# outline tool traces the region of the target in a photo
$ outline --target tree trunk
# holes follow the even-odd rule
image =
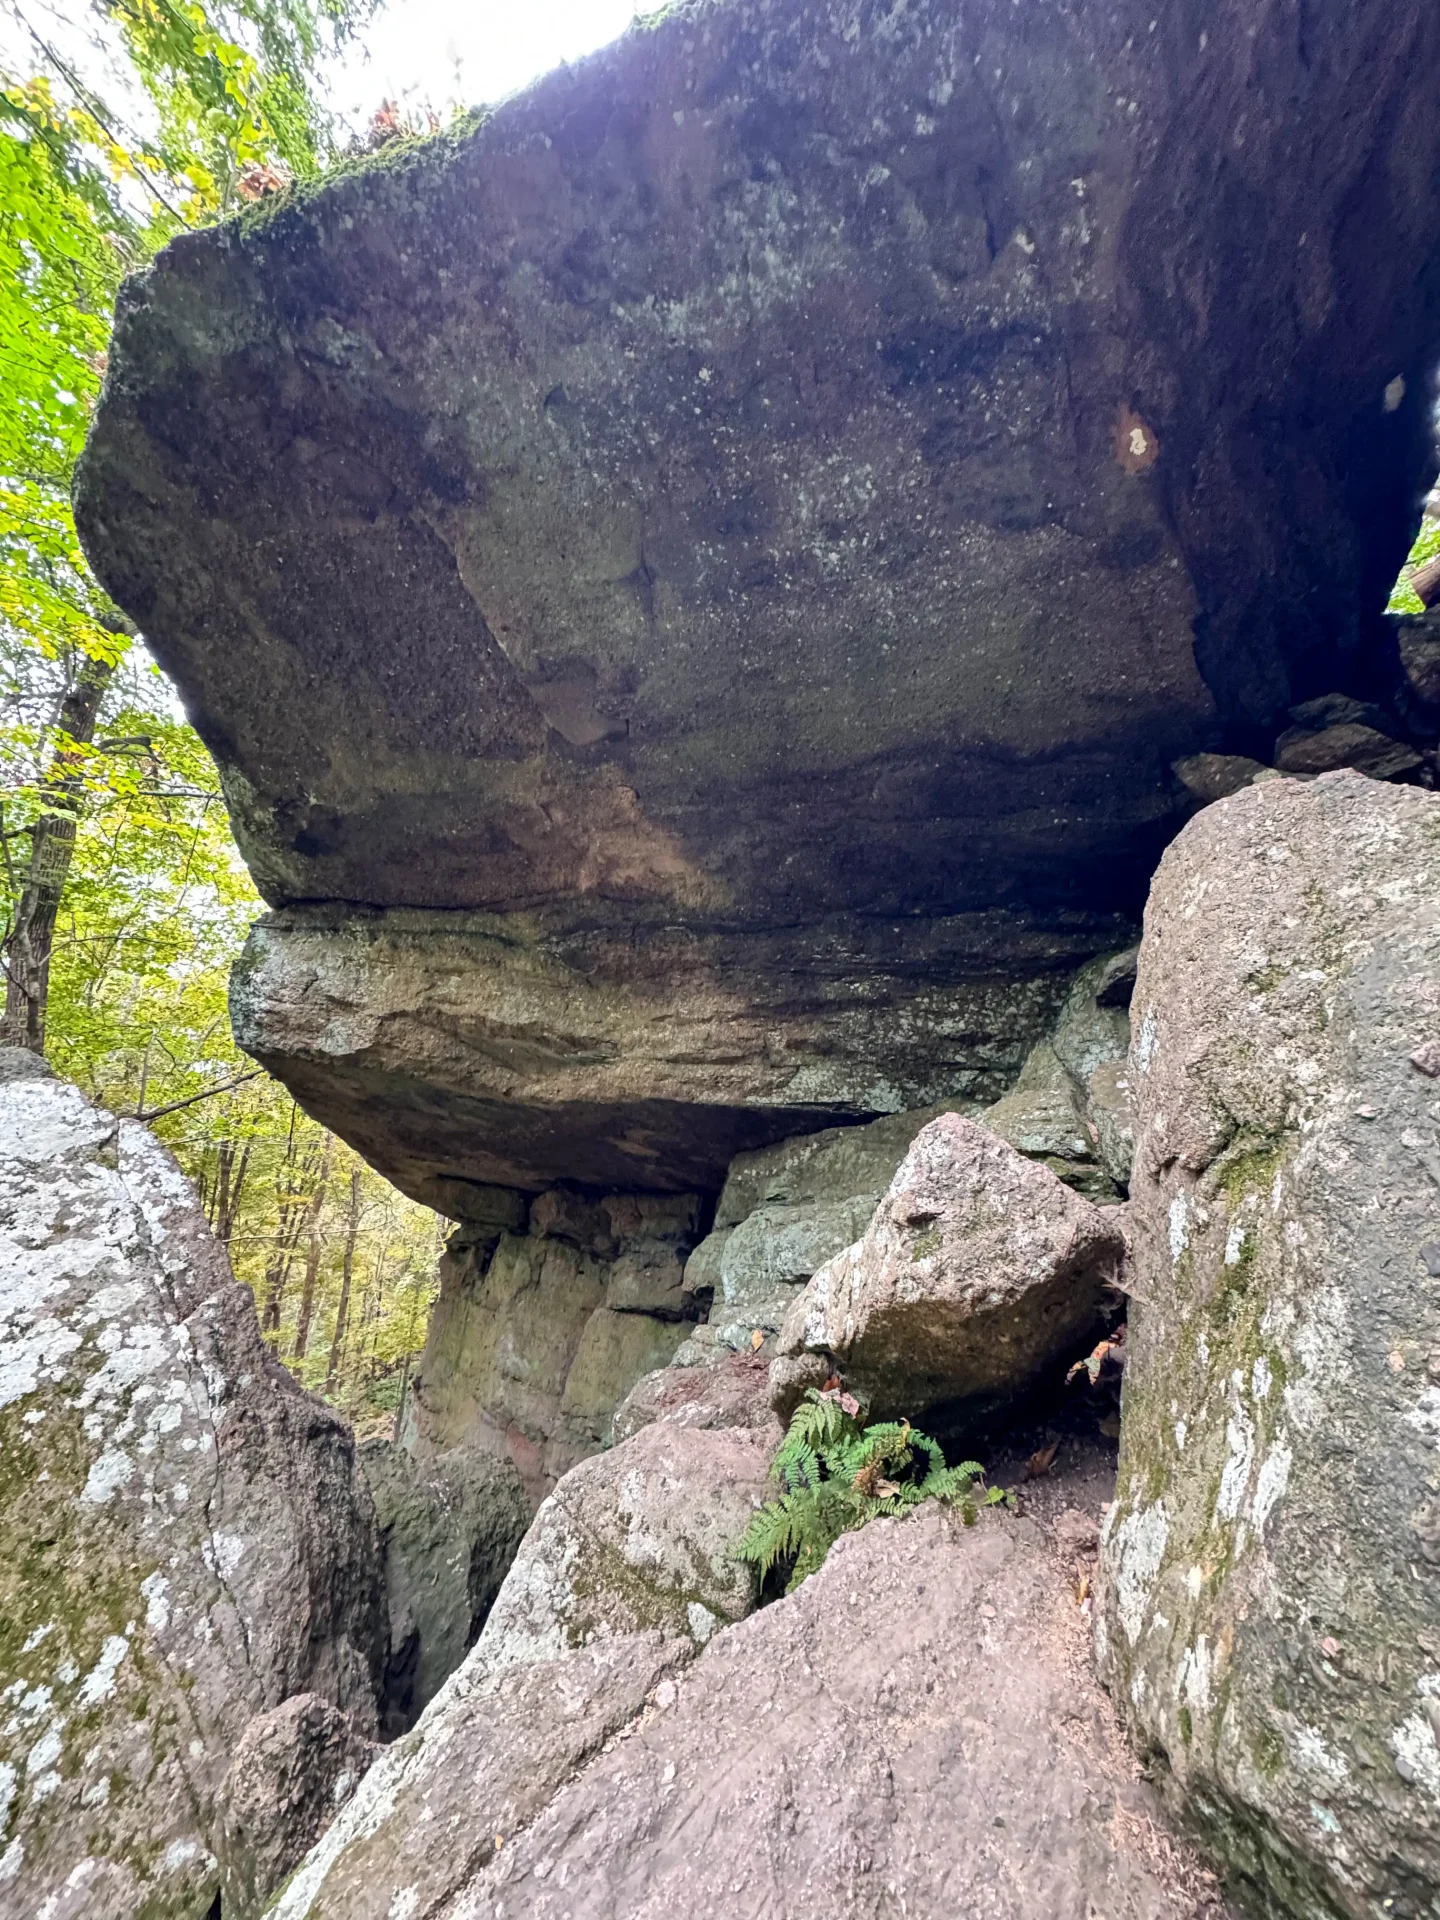
[[[216,1238],[227,1247],[230,1243],[244,1185],[252,1144],[248,1138],[243,1144],[237,1163],[234,1140],[222,1140],[218,1145],[218,1165],[214,1227]]]
[[[267,1267],[264,1304],[261,1322],[262,1331],[278,1332],[281,1324],[284,1293],[290,1269],[304,1224],[308,1199],[302,1204],[296,1197],[297,1191],[303,1191],[314,1175],[317,1162],[314,1154],[308,1155],[296,1175],[294,1168],[294,1111],[292,1107],[291,1133],[282,1167],[277,1177],[278,1221],[272,1252]]]
[[[16,905],[2,951],[6,978],[4,1012],[0,1019],[0,1043],[44,1053],[46,1006],[55,927],[74,850],[84,788],[84,757],[62,743],[56,748],[40,792],[40,811],[30,832],[31,850],[26,881]],[[86,657],[62,703],[56,724],[61,734],[82,747],[92,742],[102,700],[115,670],[113,663]]]
[[[327,1369],[326,1382],[327,1390],[332,1387],[336,1377],[346,1338],[355,1254],[361,1215],[361,1171],[358,1162],[352,1170],[350,1185],[350,1199],[342,1267],[342,1281]]]
[[[1427,610],[1440,594],[1440,555],[1416,568],[1408,583]]]
[[[335,1136],[327,1133],[319,1176],[307,1213],[308,1247],[304,1280],[292,1358],[298,1361],[305,1356],[314,1312],[321,1251],[320,1221],[327,1189]]]

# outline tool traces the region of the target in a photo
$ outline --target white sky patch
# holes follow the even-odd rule
[[[443,115],[450,106],[467,107],[499,101],[563,62],[572,61],[609,43],[626,30],[636,10],[633,0],[529,0],[527,5],[501,8],[462,5],[453,0],[391,0],[335,71],[329,89],[331,104],[349,126],[364,126],[385,97],[413,107],[429,105]]]
[[[411,113],[431,108],[444,120],[452,110],[496,103],[560,65],[577,60],[617,39],[637,12],[635,0],[528,0],[524,6],[496,7],[458,4],[456,0],[390,0],[321,76],[320,90],[346,132],[363,133],[384,99],[394,100]],[[59,0],[30,0],[28,10],[37,28],[73,69],[136,129],[153,137],[155,114],[125,67],[114,56],[115,36],[98,31],[84,10]],[[0,65],[25,74],[36,71],[40,57],[22,23],[0,4]]]

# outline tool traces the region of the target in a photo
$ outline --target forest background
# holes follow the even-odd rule
[[[14,53],[0,69],[0,954],[6,994],[0,1041],[31,1047],[113,1112],[146,1119],[189,1173],[240,1278],[253,1287],[267,1340],[307,1384],[343,1406],[366,1432],[395,1419],[427,1318],[445,1223],[397,1193],[234,1047],[226,1006],[229,965],[262,904],[232,841],[214,765],[142,643],[89,574],[70,515],[71,477],[104,376],[111,315],[120,282],[174,236],[321,172],[345,154],[424,132],[383,102],[363,135],[344,138],[324,104],[320,77],[373,16],[373,0],[98,0],[59,11],[39,0],[2,0]]]

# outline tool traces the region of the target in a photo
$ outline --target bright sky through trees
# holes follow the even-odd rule
[[[363,125],[383,97],[409,107],[427,104],[442,112],[453,103],[466,107],[498,100],[562,62],[575,59],[608,43],[624,31],[636,9],[636,0],[390,0],[345,58],[329,89],[333,105],[348,124]]]
[[[638,0],[387,0],[331,73],[317,76],[334,109],[350,129],[362,132],[384,98],[410,109],[430,105],[443,116],[452,105],[467,107],[499,100],[560,63],[579,58],[620,36],[645,0]],[[27,11],[94,85],[132,101],[126,78],[98,56],[83,6],[68,0],[32,0]],[[29,37],[8,7],[0,0],[0,62],[23,70],[32,58]]]

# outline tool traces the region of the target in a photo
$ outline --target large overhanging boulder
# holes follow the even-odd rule
[[[140,624],[220,762],[238,837],[264,894],[285,911],[257,938],[238,999],[244,1043],[349,1138],[390,1101],[434,1141],[423,1181],[496,1178],[533,1189],[570,1174],[585,1140],[649,1133],[689,1164],[622,1181],[607,1145],[594,1181],[693,1188],[741,1146],[959,1093],[993,1100],[1045,1022],[994,988],[1117,945],[1184,802],[1169,763],[1206,747],[1251,747],[1291,700],[1342,684],[1404,547],[1406,509],[1426,454],[1425,357],[1439,333],[1440,121],[1430,100],[1440,16],[1426,0],[1329,7],[1298,23],[1291,0],[1118,0],[1117,5],[739,0],[677,9],[466,128],[178,241],[122,298],[105,397],[80,477],[77,517],[99,577]],[[713,1010],[692,1082],[673,1098],[614,1065],[694,1007]],[[437,943],[439,973],[484,933],[444,990],[423,978],[399,1011],[366,1003],[357,955]],[[886,1083],[884,1056],[948,994],[946,1085]],[[416,1157],[370,1130],[363,1149],[417,1191]],[[650,991],[657,941],[686,960],[668,994]],[[548,1047],[564,1089],[530,1070]]]

